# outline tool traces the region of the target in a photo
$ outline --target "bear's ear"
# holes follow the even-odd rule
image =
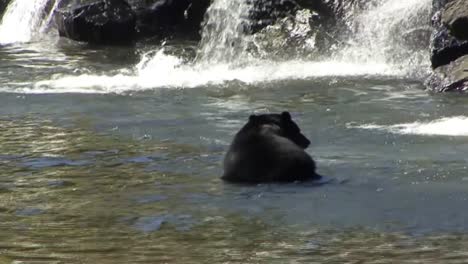
[[[291,116],[289,112],[285,111],[281,113],[281,119],[287,121],[291,120]]]

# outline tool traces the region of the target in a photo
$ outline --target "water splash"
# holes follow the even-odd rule
[[[427,53],[428,49],[417,47],[416,52],[400,45],[402,34],[426,24],[429,14],[430,0],[374,0],[363,10],[350,21],[356,29],[348,47],[327,60],[314,61],[314,57],[298,56],[284,57],[280,60],[273,60],[271,55],[275,52],[284,52],[289,43],[279,43],[278,48],[271,51],[263,49],[266,53],[252,53],[251,46],[259,43],[258,36],[245,35],[245,27],[249,25],[248,15],[253,7],[247,0],[214,0],[208,10],[201,40],[196,58],[190,62],[176,56],[167,54],[164,47],[144,55],[140,63],[133,69],[122,69],[119,73],[111,72],[103,75],[89,74],[74,76],[69,73],[55,74],[52,78],[26,85],[22,84],[9,84],[0,90],[29,93],[115,93],[162,88],[189,88],[210,85],[218,86],[232,81],[253,84],[290,79],[306,79],[324,77],[349,76],[379,76],[406,77],[408,70],[412,71],[416,68],[424,68],[424,62],[412,63],[412,57]],[[296,17],[297,23],[292,23],[287,19],[283,21],[292,27],[286,27],[286,32],[269,28],[271,32],[285,35],[284,39],[293,39],[297,36],[303,37],[314,36],[307,24],[310,14],[305,13]],[[17,6],[21,1],[17,0],[9,8],[11,13],[20,13]],[[30,0],[35,2],[45,4],[46,0]],[[308,43],[305,38],[305,43],[313,47],[313,39]],[[32,24],[41,25],[40,18]],[[35,8],[23,9],[24,13]],[[34,32],[29,28],[29,36]],[[34,17],[39,14],[36,9]],[[268,37],[261,39],[268,41]],[[428,61],[425,57],[422,61]]]
[[[8,5],[0,25],[0,44],[7,44],[21,42],[27,42],[46,30],[51,20],[54,9],[57,7],[59,0],[53,2],[53,8],[47,10],[51,0],[14,0]]]
[[[296,12],[295,16],[289,16],[280,19],[275,23],[264,28],[253,36],[251,48],[255,53],[256,56],[262,59],[268,59],[283,60],[287,58],[304,58],[311,59],[317,57],[316,40],[316,30],[311,26],[310,21],[314,13],[309,10],[305,9]]]
[[[374,0],[366,4],[366,8],[356,14],[348,16],[348,25],[352,30],[350,39],[347,47],[337,53],[336,58],[337,59],[359,63],[385,63],[395,65],[399,67],[416,66],[429,66],[428,60],[430,23],[431,0]],[[348,10],[354,14],[357,10]]]
[[[55,75],[53,79],[36,82],[32,87],[24,87],[20,88],[13,86],[1,88],[0,91],[6,92],[37,93],[122,93],[163,88],[192,88],[210,85],[220,86],[228,82],[240,82],[246,84],[256,84],[291,79],[299,79],[318,78],[328,76],[366,76],[391,75],[385,65],[365,64],[360,65],[338,62],[318,62],[295,60],[280,62],[265,62],[254,64],[250,64],[243,67],[231,67],[227,64],[215,64],[203,67],[196,65],[184,64],[182,59],[172,55],[165,54],[164,48],[154,53],[150,52],[144,55],[141,61],[135,68],[133,72],[123,69],[120,74],[106,75],[91,75],[87,74],[78,76],[60,75]]]
[[[248,45],[251,37],[244,33],[250,24],[248,16],[249,12],[252,8],[250,1],[244,0],[214,0],[207,11],[197,58],[197,62],[205,64],[216,63],[224,63],[237,64],[238,62],[246,59]]]
[[[462,116],[456,116],[454,117],[449,117],[438,119],[433,121],[425,122],[417,122],[400,124],[390,125],[383,125],[369,124],[356,126],[352,125],[347,126],[350,128],[355,128],[373,130],[377,130],[384,131],[397,134],[412,134],[416,135],[437,136],[468,136],[468,117]]]

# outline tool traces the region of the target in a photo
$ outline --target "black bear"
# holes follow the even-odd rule
[[[280,114],[273,114],[251,115],[248,122],[236,135],[224,159],[224,174],[221,179],[231,182],[238,183],[292,182],[319,179],[322,177],[316,173],[316,166],[314,160],[303,150],[310,145],[310,141],[302,134],[297,124],[293,121],[289,112],[284,112]]]

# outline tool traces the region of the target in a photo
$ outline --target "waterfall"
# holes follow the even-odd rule
[[[203,29],[202,36],[197,57],[197,62],[202,63],[224,63],[235,64],[245,57],[250,37],[244,33],[249,24],[249,12],[252,8],[250,1],[244,0],[214,0],[207,11]]]
[[[334,76],[382,76],[423,78],[429,68],[429,49],[427,32],[430,28],[430,18],[431,0],[368,0],[365,6],[345,7],[343,16],[351,34],[343,34],[327,43],[328,38],[320,39],[324,34],[331,38],[335,37],[329,32],[320,32],[327,27],[317,27],[309,23],[314,15],[308,10],[301,10],[294,15],[284,18],[251,36],[245,28],[251,26],[250,16],[254,7],[251,0],[213,0],[207,11],[202,30],[202,36],[194,61],[177,53],[177,48],[170,52],[164,45],[142,55],[141,62],[133,69],[124,68],[120,73],[71,75],[67,74],[56,75],[50,80],[36,82],[34,88],[24,92],[44,93],[51,92],[108,93],[160,88],[189,88],[210,85],[222,85],[232,81],[248,84],[327,77]],[[315,56],[323,51],[314,47],[326,42],[331,52],[323,52],[323,56]],[[359,1],[337,0],[352,3]]]
[[[431,0],[374,0],[367,3],[366,8],[360,11],[348,10],[355,14],[347,14],[347,21],[348,25],[352,30],[351,35],[348,40],[348,46],[341,50],[335,57],[340,60],[349,61],[357,63],[369,63],[398,64],[403,66],[414,65],[428,64],[428,59],[431,4]]]
[[[344,45],[332,53],[330,60],[359,64],[372,64],[391,65],[402,68],[409,68],[409,66],[428,66],[428,49],[430,25],[431,0],[372,0],[367,2],[361,10],[351,5],[346,5],[344,12],[346,23],[350,30],[349,36],[343,41]],[[252,62],[253,55],[249,53],[250,44],[258,42],[259,39],[276,42],[287,43],[283,40],[277,40],[278,35],[266,36],[249,35],[244,33],[250,22],[248,16],[254,6],[246,0],[214,0],[207,12],[196,62],[203,64],[223,63],[233,65]],[[291,49],[283,46],[280,50],[259,50],[256,54],[263,54],[263,58],[271,57],[267,53],[278,55]],[[287,44],[290,45],[304,45],[300,43],[314,43],[314,39],[309,40],[305,39]],[[262,43],[266,47],[274,47],[279,45],[268,44]],[[287,28],[287,25],[279,24],[278,28]],[[269,30],[264,30],[261,34],[268,34]],[[303,53],[295,55],[304,58]],[[256,48],[260,48],[257,44]]]
[[[53,7],[49,10],[48,6],[52,0],[12,0],[6,10],[0,25],[0,44],[6,44],[20,42],[27,42],[46,30],[51,20],[54,9],[57,7],[59,0],[53,2]]]

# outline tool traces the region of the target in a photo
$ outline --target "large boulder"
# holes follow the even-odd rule
[[[76,6],[66,9],[60,9],[55,12],[55,21],[60,35],[74,40],[100,44],[124,44],[133,42],[136,38],[136,15],[129,4],[122,0],[103,0],[93,3]]]
[[[431,59],[432,67],[436,68],[440,66],[445,65],[468,53],[468,41],[462,39],[456,36],[468,33],[468,27],[461,29],[453,25],[460,23],[454,21],[459,21],[463,16],[463,12],[454,11],[454,8],[457,7],[465,1],[463,0],[452,0],[452,2],[448,2],[445,0],[434,0],[432,23],[434,30],[432,35],[431,52]],[[468,16],[468,9],[465,11]]]
[[[350,10],[363,9],[365,7],[367,0],[250,0],[253,6],[249,15],[250,19],[250,33],[256,33],[254,49],[259,49],[265,51],[270,51],[268,57],[272,54],[285,56],[288,57],[295,56],[315,58],[330,56],[332,51],[331,47],[337,48],[345,43],[352,29],[350,28],[349,19]]]
[[[362,0],[296,0],[300,8],[304,8],[310,10],[314,13],[310,22],[311,26],[316,28],[316,45],[322,54],[326,56],[332,55],[333,50],[344,48],[349,42],[349,38],[356,29],[354,24],[349,22],[354,20],[351,16],[358,14],[363,10],[367,9],[376,1]],[[335,47],[332,49],[329,47]]]
[[[301,7],[293,0],[249,0],[250,4],[254,7],[250,10],[249,17],[251,20],[248,30],[249,29],[250,33],[254,33],[259,31],[267,26],[275,23],[279,19],[294,14]]]
[[[127,0],[127,2],[120,0],[79,0],[61,0],[59,11],[56,11],[55,19],[60,35],[71,39],[93,43],[108,44],[116,44],[129,43],[141,39],[154,37],[160,39],[181,38],[191,40],[199,40],[204,15],[212,0]]]
[[[428,82],[430,88],[436,91],[462,91],[466,90],[466,81],[468,69],[467,57],[468,53],[468,1],[464,0],[433,0],[433,11],[432,24],[434,28],[431,40],[431,63],[434,70]]]
[[[444,11],[442,15],[442,21],[449,29],[451,34],[458,39],[463,40],[468,40],[468,1],[464,0],[458,0],[456,1],[452,1],[447,4]]]
[[[468,53],[468,41],[460,40],[450,34],[449,30],[443,24],[432,34],[431,51],[431,64],[434,69],[441,66],[445,65]]]
[[[200,34],[201,28],[205,13],[210,4],[211,0],[159,0],[149,5],[144,5],[135,6],[137,17],[137,30],[140,37],[179,38],[197,40],[201,38]]]
[[[202,26],[206,11],[213,0],[127,0],[127,3],[123,0],[61,0],[60,8],[55,17],[60,35],[76,40],[95,43],[107,44],[126,43],[145,38],[168,39],[201,40]],[[245,0],[250,2],[253,6],[248,15],[251,20],[246,29],[247,33],[255,33],[285,17],[294,17],[297,11],[303,9],[311,10],[314,15],[310,23],[316,27],[323,27],[327,36],[333,35],[337,30],[336,21],[340,20],[344,10],[350,5],[354,5],[364,0]],[[345,35],[339,33],[335,35]]]
[[[468,88],[468,54],[457,59],[449,64],[441,66],[435,69],[431,77],[428,81],[428,85],[433,88],[433,90],[438,92],[455,91],[466,91]]]

